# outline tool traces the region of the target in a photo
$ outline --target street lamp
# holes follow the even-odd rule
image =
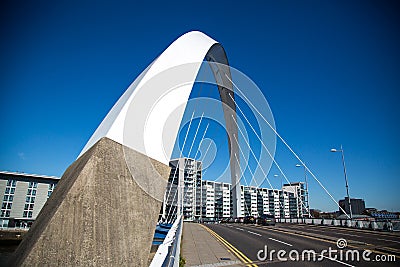
[[[309,200],[308,185],[307,176],[307,172],[306,168],[304,164],[296,164],[296,167],[303,167],[304,169],[305,185],[305,190],[306,196],[305,194],[306,200],[306,206],[309,218],[311,218],[311,215],[309,205]]]
[[[342,146],[341,144],[340,149],[337,149],[333,148],[329,151],[334,152],[341,152],[342,156],[342,161],[344,172],[345,181],[346,185],[346,189],[348,200],[349,209],[350,213],[350,219],[352,219],[352,211],[351,202],[349,194],[349,189],[347,176],[345,162],[344,155],[344,151]]]

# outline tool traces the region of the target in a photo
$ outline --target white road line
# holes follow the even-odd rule
[[[399,241],[390,240],[386,239],[376,238],[379,240],[391,242],[398,243],[400,243]]]
[[[245,231],[243,229],[239,228],[236,227],[236,229],[243,231]]]
[[[342,264],[347,266],[354,267],[356,266],[340,261],[336,259],[321,255],[318,256],[321,256],[332,261],[334,261]]]
[[[291,247],[293,245],[288,243],[272,238],[268,238],[271,240],[284,244]]]
[[[259,236],[263,236],[262,235],[251,231],[247,231],[248,233]]]

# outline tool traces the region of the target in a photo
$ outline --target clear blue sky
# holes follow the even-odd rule
[[[352,197],[364,198],[368,207],[400,211],[399,123],[400,55],[400,10],[398,1],[266,1],[237,3],[230,1],[184,1],[180,2],[160,1],[56,1],[0,1],[0,84],[1,94],[0,169],[60,176],[74,160],[100,122],[115,102],[137,75],[176,38],[189,30],[200,30],[222,43],[227,53],[231,65],[245,72],[263,91],[273,111],[277,129],[309,165],[337,199],[344,197],[345,191],[340,155],[329,151],[331,147],[344,146],[351,193]],[[315,183],[310,181],[311,206],[324,210],[335,210],[334,205]],[[291,160],[282,161],[294,181],[304,176]],[[284,157],[285,153],[278,143],[277,158]]]

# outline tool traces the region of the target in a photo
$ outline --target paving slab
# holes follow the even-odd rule
[[[219,241],[210,234],[201,224],[188,222],[184,222],[183,228],[182,245],[181,253],[186,262],[185,266],[190,267],[206,267],[229,266],[244,266],[239,259],[235,256]]]

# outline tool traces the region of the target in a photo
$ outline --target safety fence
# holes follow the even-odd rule
[[[183,221],[181,216],[178,216],[165,238],[162,244],[159,245],[155,255],[149,267],[178,267],[180,258],[180,247]]]

